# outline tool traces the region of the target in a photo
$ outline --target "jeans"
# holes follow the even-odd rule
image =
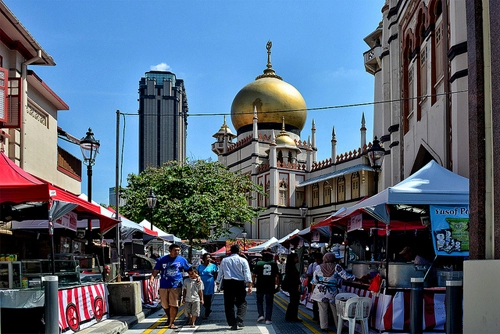
[[[270,321],[272,317],[274,300],[274,293],[257,293],[256,296],[258,314],[259,318],[260,316],[264,316],[264,299],[265,301],[265,320],[269,320]]]
[[[234,326],[238,323],[243,323],[245,318],[247,309],[246,294],[246,285],[244,281],[231,280],[232,279],[227,280],[225,278],[223,282],[224,286],[224,308],[227,322],[229,326]],[[235,312],[234,307],[236,307],[236,316]]]

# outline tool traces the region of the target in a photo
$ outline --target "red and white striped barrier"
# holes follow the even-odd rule
[[[377,295],[366,289],[350,286],[344,286],[345,292],[352,292],[364,297],[370,297],[372,300],[372,314],[370,318],[370,326],[378,330],[393,330],[410,331],[410,290],[396,291],[394,295],[389,295],[381,293]],[[424,295],[423,314],[424,316],[422,329],[426,330],[444,330],[446,320],[445,299],[445,292],[438,290],[424,290]]]
[[[141,286],[141,300],[143,304],[150,305],[152,305],[156,302],[154,301],[159,299],[159,280],[160,279],[156,278],[151,285],[150,282],[149,278],[147,278],[143,280],[140,280]]]
[[[87,328],[108,317],[108,290],[104,283],[86,285],[65,289],[58,290],[59,304],[59,326],[62,333],[74,333],[82,329]]]

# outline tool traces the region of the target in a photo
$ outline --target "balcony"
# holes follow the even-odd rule
[[[57,168],[59,172],[61,172],[78,181],[81,182],[82,176],[82,161],[60,147],[58,147],[58,157]]]
[[[364,62],[366,71],[371,74],[375,74],[377,71],[381,69],[381,59],[380,57],[382,52],[382,48],[381,46],[377,46],[364,53]]]

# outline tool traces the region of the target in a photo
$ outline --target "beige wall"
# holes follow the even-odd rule
[[[498,321],[498,316],[500,295],[500,291],[495,284],[496,278],[500,270],[500,260],[469,260],[464,262],[463,286],[467,289],[464,289],[463,334],[496,333],[500,333],[500,321]]]

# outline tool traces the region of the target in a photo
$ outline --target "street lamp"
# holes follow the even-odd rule
[[[371,148],[367,150],[367,154],[370,164],[374,171],[374,194],[377,194],[378,192],[379,175],[385,154],[385,150],[380,146],[379,141],[375,135]],[[374,241],[373,248],[373,258],[377,258],[377,234],[379,233],[374,233],[373,236]],[[378,229],[378,222],[379,221],[375,220],[375,231],[379,230]],[[386,258],[388,253],[387,248],[387,233],[386,236]]]
[[[247,233],[245,229],[246,228],[244,228],[241,234],[242,235],[244,240],[243,245],[243,252],[245,252],[246,248],[246,241]]]
[[[375,194],[378,193],[378,175],[381,169],[381,168],[385,154],[385,150],[381,147],[379,143],[380,143],[376,136],[374,137],[373,143],[370,149],[367,150],[367,155],[371,166],[374,170],[375,172],[374,176],[375,184]]]
[[[308,206],[307,206],[305,201],[304,201],[301,206],[300,208],[299,206],[300,215],[302,218],[302,229],[305,229],[306,227],[306,217],[308,210]]]
[[[153,230],[153,210],[155,207],[157,202],[157,198],[153,191],[151,187],[148,197],[147,195],[147,203],[150,210],[150,218],[151,230]]]
[[[87,166],[88,188],[87,194],[89,203],[92,201],[92,167],[95,163],[96,156],[99,152],[100,142],[94,138],[94,134],[90,127],[87,132],[85,137],[80,140],[80,146],[83,157],[83,163]],[[89,248],[91,251],[92,239],[92,234],[91,232],[92,228],[91,223],[91,219],[88,219],[88,233],[87,237]]]

